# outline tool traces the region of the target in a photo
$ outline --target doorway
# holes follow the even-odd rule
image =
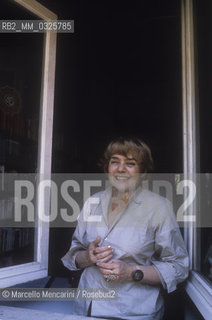
[[[125,135],[134,135],[144,140],[152,150],[155,167],[154,172],[163,173],[183,173],[182,120],[181,37],[181,14],[179,1],[134,1],[130,3],[126,1],[105,1],[84,2],[83,6],[77,1],[72,2],[70,12],[75,21],[75,31],[73,35],[58,35],[56,79],[54,133],[63,132],[64,138],[64,146],[61,154],[53,149],[53,172],[90,173],[101,172],[98,162],[107,143],[114,137]],[[73,230],[68,229],[61,232],[58,228],[51,230],[50,247],[50,273],[63,275],[67,273],[58,258],[64,254],[69,248]],[[64,9],[58,14],[59,18],[67,9],[64,2]],[[64,240],[57,241],[62,236]]]

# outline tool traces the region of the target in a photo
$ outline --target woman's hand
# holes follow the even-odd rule
[[[97,261],[97,266],[98,266],[106,281],[127,281],[132,280],[131,276],[132,272],[135,268],[135,266],[131,265],[128,264],[120,260],[114,259],[111,260],[111,261],[107,263],[99,261],[98,263]]]
[[[136,270],[136,266],[128,264],[120,260],[114,259],[111,260],[111,261],[107,263],[99,262],[97,264],[106,281],[131,281],[132,279],[132,272]],[[144,275],[143,279],[141,280],[142,284],[146,284],[154,286],[158,286],[161,285],[161,280],[156,270],[153,265],[146,266],[140,265],[139,266],[142,271],[143,271]]]
[[[99,262],[103,262],[105,263],[111,260],[113,255],[113,249],[109,246],[98,246],[101,240],[102,239],[98,236],[95,240],[90,243],[87,250],[80,251],[77,255],[76,258],[76,264],[81,268],[89,267],[90,266],[94,264],[97,264],[98,260]]]
[[[112,259],[113,251],[114,250],[110,247],[112,246],[100,246],[98,247],[99,242],[100,244],[101,238],[97,236],[96,240],[95,240],[89,244],[89,246],[87,250],[88,258],[91,263],[91,264],[95,264],[98,262],[103,262],[105,263]]]

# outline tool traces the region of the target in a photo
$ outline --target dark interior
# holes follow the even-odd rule
[[[155,166],[155,172],[169,173],[182,172],[182,113],[181,90],[181,48],[180,7],[180,1],[73,1],[69,4],[64,0],[59,7],[55,0],[41,2],[58,14],[58,19],[75,19],[75,34],[58,34],[55,98],[55,111],[54,132],[64,132],[64,148],[60,154],[53,150],[53,172],[101,172],[97,164],[108,141],[117,136],[124,135],[135,135],[147,142],[152,149]],[[72,229],[62,233],[63,239],[59,242],[61,231],[57,229],[52,229],[50,245],[51,274],[67,272],[56,258],[69,248]]]

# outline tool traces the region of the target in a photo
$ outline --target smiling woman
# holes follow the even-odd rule
[[[122,138],[118,138],[110,143],[105,152],[105,167],[108,174],[109,180],[113,188],[111,201],[108,210],[108,221],[110,226],[116,216],[127,204],[131,195],[133,194],[141,181],[141,173],[146,172],[148,167],[147,163],[152,163],[151,151],[143,142],[137,139],[133,138],[128,139]],[[109,159],[109,162],[106,160]],[[146,162],[145,164],[144,158]]]
[[[136,188],[140,180],[140,176],[139,174],[140,172],[139,165],[136,159],[130,154],[126,156],[121,155],[117,154],[115,154],[111,157],[108,168],[109,178],[109,179],[111,183],[115,188],[121,192],[130,192]]]
[[[65,266],[71,270],[84,269],[79,284],[79,288],[109,290],[118,288],[118,300],[94,300],[90,299],[75,302],[74,314],[89,315],[108,319],[147,320],[154,319],[159,320],[163,318],[164,305],[162,291],[162,287],[169,292],[174,291],[179,283],[186,279],[188,272],[188,257],[170,202],[166,199],[148,190],[142,189],[141,182],[144,173],[148,173],[153,163],[150,150],[146,144],[136,138],[130,139],[118,138],[110,143],[106,149],[102,163],[105,171],[108,174],[110,185],[106,190],[93,195],[96,204],[90,208],[90,215],[98,215],[101,220],[100,224],[96,221],[91,222],[85,221],[84,216],[87,206],[85,205],[78,220],[78,225],[73,236],[71,248],[62,259]]]

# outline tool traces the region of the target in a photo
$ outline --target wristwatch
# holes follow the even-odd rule
[[[133,280],[136,282],[138,282],[142,280],[144,276],[144,274],[142,270],[141,270],[139,266],[136,266],[136,270],[133,271],[131,275]]]

